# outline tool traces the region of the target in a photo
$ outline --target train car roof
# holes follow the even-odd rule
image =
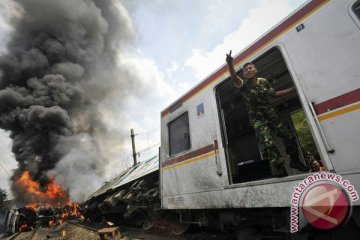
[[[117,188],[135,180],[141,178],[141,177],[156,171],[159,170],[159,155],[157,155],[143,162],[139,162],[136,166],[133,166],[126,170],[122,172],[116,177],[110,181],[105,183],[105,184],[88,197],[88,199],[93,198],[91,197],[96,197],[105,193],[110,190]]]

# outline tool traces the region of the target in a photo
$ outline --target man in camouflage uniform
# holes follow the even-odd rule
[[[248,63],[243,66],[242,72],[244,79],[241,78],[237,75],[232,63],[233,59],[230,53],[226,55],[226,61],[228,65],[230,73],[236,87],[240,89],[247,109],[249,118],[252,125],[260,142],[265,148],[264,157],[269,160],[273,170],[273,175],[276,177],[283,177],[288,175],[283,165],[283,160],[275,144],[274,138],[271,133],[273,132],[280,137],[283,138],[286,149],[286,153],[290,155],[291,160],[290,167],[295,168],[301,171],[308,171],[308,168],[299,161],[299,157],[298,148],[294,137],[291,133],[288,127],[284,125],[276,111],[270,102],[269,97],[279,97],[284,96],[294,91],[294,87],[278,91],[271,87],[267,79],[258,77],[256,76],[257,70],[254,64]]]

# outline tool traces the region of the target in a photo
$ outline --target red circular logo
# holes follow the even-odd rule
[[[303,195],[301,203],[302,211],[305,218],[312,226],[321,229],[331,229],[342,224],[347,217],[350,211],[350,204],[349,199],[346,193],[339,187],[329,183],[321,183],[314,186],[310,187],[308,191]]]

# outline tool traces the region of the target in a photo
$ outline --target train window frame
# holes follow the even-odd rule
[[[356,24],[360,27],[360,0],[356,0],[358,1],[354,1],[351,5],[350,3],[349,12],[351,16],[354,20]]]
[[[168,149],[170,158],[171,157],[179,154],[191,149],[190,124],[189,117],[189,113],[187,112],[185,112],[167,124],[168,130],[168,136],[169,142]],[[179,121],[184,119],[185,117],[186,124],[184,125],[187,125],[187,132],[184,132],[184,139],[186,139],[186,143],[184,147],[179,150],[175,151],[174,151],[172,143],[172,135],[173,137],[172,133],[171,126],[176,123],[179,123]],[[179,136],[183,135],[181,134],[177,135]]]
[[[235,95],[237,91],[231,79],[227,78],[215,86],[215,91],[218,110],[221,135],[224,149],[228,175],[229,185],[246,184],[260,180],[274,179],[271,173],[271,167],[269,163],[263,155],[264,146],[260,145],[257,140],[249,135],[256,136],[256,133],[247,133],[241,136],[233,134],[245,130],[244,126],[238,128],[238,123],[241,116],[247,115],[247,111],[244,113],[239,113],[240,102],[236,96]],[[256,64],[258,71],[258,75],[266,78],[274,89],[282,90],[292,86],[296,87],[298,81],[284,47],[281,43],[280,45],[272,45],[265,49],[254,58],[245,60]],[[302,103],[304,96],[301,90],[280,98],[273,98],[271,102],[273,106],[277,109],[283,122],[289,125],[291,131],[296,140],[297,147],[301,146],[298,140],[298,134],[292,126],[289,117],[293,112],[301,110],[305,112],[304,106]],[[286,162],[285,167],[289,176],[295,176],[302,173],[294,171],[288,164],[291,160],[285,151],[284,140],[276,134],[275,141],[280,144],[279,150],[283,149],[281,155]],[[247,150],[254,149],[253,153],[250,157],[241,153],[241,149],[237,144],[251,144],[251,142],[256,143],[247,147]],[[301,162],[306,160],[299,154]],[[315,135],[311,134],[311,138],[316,141]],[[258,155],[255,148],[258,147]],[[225,96],[231,96],[235,96],[226,98]],[[230,106],[235,104],[235,108]],[[246,123],[242,119],[241,123]],[[310,124],[307,119],[308,126]]]

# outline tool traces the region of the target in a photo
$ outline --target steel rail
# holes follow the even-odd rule
[[[35,228],[27,239],[28,240],[34,239],[32,238],[36,235],[35,234],[38,230],[38,228]]]
[[[16,239],[17,236],[21,233],[23,232],[18,231],[20,232],[17,232],[8,238],[7,239],[7,240],[11,240]]]
[[[80,223],[76,223],[71,221],[66,221],[67,223],[80,227],[84,228],[88,230],[96,232],[102,228],[94,228],[84,225]]]

